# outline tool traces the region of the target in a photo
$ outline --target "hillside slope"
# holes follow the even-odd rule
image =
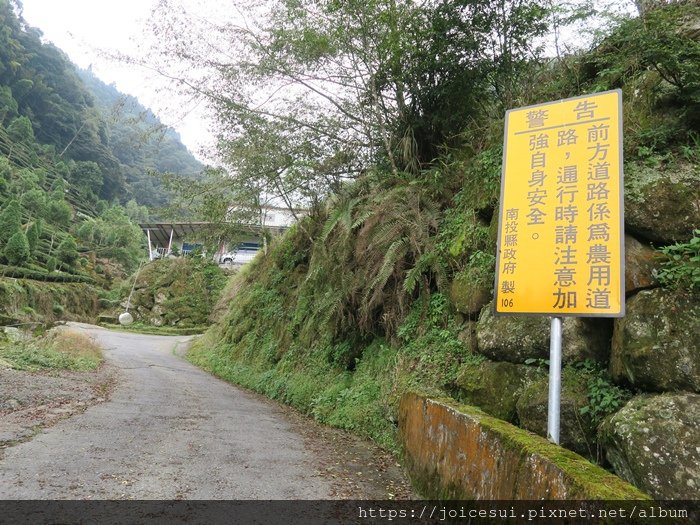
[[[358,432],[397,452],[397,407],[402,394],[413,389],[474,404],[491,414],[541,434],[546,434],[548,319],[523,317],[493,318],[493,279],[503,120],[490,119],[464,131],[467,142],[418,175],[369,172],[328,201],[237,276],[227,315],[197,343],[190,354],[192,361],[225,378],[292,405],[326,423]],[[600,47],[582,56],[569,57],[537,69],[536,89],[519,95],[521,105],[616,88],[623,90],[625,142],[626,289],[629,313],[625,319],[567,319],[564,326],[566,343],[562,406],[562,445],[607,465],[657,499],[693,499],[698,472],[697,402],[700,398],[700,301],[699,234],[700,220],[700,154],[698,121],[700,45],[696,33],[668,29],[700,19],[693,5],[675,5],[623,23]],[[671,258],[664,258],[653,248],[666,245]],[[642,417],[646,434],[636,430]]]
[[[0,37],[0,152],[22,167],[43,166],[50,172],[57,171],[76,188],[81,189],[86,208],[93,211],[98,199],[109,201],[116,199],[123,204],[132,198],[144,205],[163,204],[162,191],[153,189],[153,177],[148,170],[171,171],[184,176],[192,176],[203,168],[179,141],[179,137],[171,130],[164,130],[158,119],[144,108],[132,97],[126,97],[97,79],[88,71],[79,72],[62,51],[51,44],[43,43],[39,29],[28,26],[21,16],[21,2],[17,11],[12,1],[1,0],[0,5],[0,22],[4,29]],[[78,163],[95,163],[89,169],[71,170],[71,161]],[[161,143],[153,136],[164,133]],[[115,106],[120,106],[121,112],[115,113]]]
[[[85,72],[79,73],[64,53],[52,45],[43,43],[40,31],[27,25],[21,16],[21,2],[0,0],[0,185],[0,285],[5,301],[0,312],[6,323],[64,318],[90,320],[96,316],[99,294],[135,269],[146,253],[144,236],[137,223],[147,221],[151,212],[144,205],[164,205],[169,198],[155,183],[151,170],[172,170],[193,177],[202,167],[179,141],[175,132],[163,128],[159,121],[132,98],[124,96]],[[128,106],[120,116],[127,120],[114,121],[111,105],[123,98]],[[165,135],[161,144],[152,137],[143,137],[155,126]]]

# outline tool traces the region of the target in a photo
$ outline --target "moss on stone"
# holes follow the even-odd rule
[[[484,279],[483,270],[479,268],[470,268],[457,274],[451,284],[449,296],[452,304],[458,312],[469,315],[478,313],[484,305],[490,301],[492,284]]]
[[[698,425],[700,418],[700,395],[683,392],[675,394],[641,395],[634,398],[619,411],[605,420],[599,430],[600,438],[605,447],[607,458],[619,475],[650,493],[654,498],[689,500],[696,499],[700,488],[700,429]]]
[[[227,278],[223,271],[215,264],[209,261],[197,258],[182,257],[157,260],[145,266],[139,274],[132,299],[131,306],[139,315],[141,321],[156,326],[166,325],[185,327],[194,327],[207,324],[209,317],[226,282]]]
[[[630,384],[645,391],[663,391],[686,390],[700,392],[700,302],[697,297],[660,289],[641,291],[627,302],[627,317],[616,320],[610,366],[611,374],[616,381]]]
[[[626,166],[625,181],[625,221],[630,231],[650,241],[668,243],[686,240],[691,237],[694,229],[700,227],[700,174],[697,166],[678,160],[665,167],[651,167],[636,163],[630,163]]]
[[[524,365],[518,365],[506,362],[495,362],[486,360],[476,363],[466,363],[461,369],[456,383],[459,389],[459,396],[461,400],[479,407],[492,416],[514,423],[517,419],[516,404],[524,388],[532,381],[541,376],[543,372],[536,368]]]
[[[581,409],[588,405],[588,391],[587,386],[590,376],[580,370],[566,367],[562,370],[561,385],[560,424],[560,441],[563,446],[568,448],[591,459],[596,459],[596,429],[589,415],[581,414]],[[547,419],[549,379],[545,376],[529,384],[524,390],[517,403],[517,409],[520,426],[542,436],[547,436]]]
[[[513,363],[523,363],[528,359],[547,358],[549,351],[549,320],[544,317],[522,316],[494,317],[493,312],[493,303],[491,302],[482,308],[477,327],[478,352],[495,361],[507,361]]]
[[[497,418],[488,415],[477,407],[457,403],[447,398],[439,398],[431,400],[450,407],[477,420],[481,426],[497,435],[499,443],[508,449],[517,452],[523,463],[528,456],[538,456],[551,463],[565,474],[569,491],[566,499],[621,500],[650,500],[649,496],[620,478],[591,463],[581,456],[560,446],[551,443],[542,437],[526,431]],[[436,480],[424,480],[418,484],[435,485]],[[451,493],[456,492],[446,487],[441,490]]]

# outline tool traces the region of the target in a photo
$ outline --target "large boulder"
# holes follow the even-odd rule
[[[517,422],[516,404],[524,388],[531,382],[542,377],[546,373],[540,368],[524,365],[519,365],[506,362],[495,362],[487,360],[479,362],[465,364],[460,370],[456,383],[459,389],[458,398],[462,401],[480,408],[490,415],[513,423]]]
[[[638,236],[657,243],[671,243],[689,239],[694,229],[700,227],[700,174],[697,167],[689,163],[675,163],[672,168],[660,169],[638,164],[630,164],[626,167],[625,180],[625,221],[627,229]]]
[[[568,363],[583,361],[587,359],[603,363],[607,363],[609,359],[612,334],[614,329],[612,319],[598,318],[570,317],[563,320],[562,325],[562,350],[563,362]]]
[[[684,390],[700,392],[700,300],[697,296],[687,295],[662,289],[641,291],[627,302],[626,317],[616,320],[611,354],[610,371],[615,381],[629,384],[644,391],[657,392]]]
[[[641,289],[645,289],[659,285],[658,281],[653,272],[660,268],[663,260],[660,253],[647,244],[641,243],[633,237],[629,235],[625,235],[625,289],[627,296]]]
[[[547,359],[549,355],[549,332],[550,322],[549,318],[541,316],[532,317],[528,316],[493,316],[493,302],[491,302],[482,309],[477,326],[477,344],[479,353],[495,361],[507,361],[513,363],[522,363],[530,359]]]
[[[619,411],[604,421],[599,430],[599,436],[607,458],[617,474],[658,500],[697,500],[700,493],[700,395],[689,393],[645,395],[635,397]]]
[[[477,326],[477,344],[479,353],[495,361],[505,361],[522,364],[532,359],[549,359],[550,318],[543,316],[494,316],[492,301],[482,309]],[[608,319],[564,318],[562,329],[563,333],[563,360],[568,363],[590,359],[603,362],[608,358],[613,325]]]
[[[451,302],[456,310],[461,313],[468,315],[473,315],[478,314],[483,307],[490,301],[491,297],[492,282],[486,282],[482,276],[482,272],[478,269],[471,268],[456,275],[450,286],[449,294]]]
[[[590,459],[596,459],[597,445],[596,428],[590,416],[580,410],[588,405],[588,376],[570,368],[566,368],[562,371],[560,405],[560,444]],[[518,400],[516,406],[520,426],[543,437],[547,437],[549,378],[545,376],[527,385]]]

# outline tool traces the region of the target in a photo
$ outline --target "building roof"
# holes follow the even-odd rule
[[[182,222],[178,223],[174,222],[167,222],[165,223],[144,223],[138,224],[145,233],[150,232],[151,240],[153,244],[157,244],[161,246],[167,246],[169,243],[171,232],[173,232],[173,238],[180,239],[189,237],[193,237],[215,225],[214,223],[208,222]],[[249,231],[253,233],[261,233],[263,229],[261,225],[246,225],[240,224],[240,228],[245,231]],[[280,233],[287,229],[286,225],[276,227],[267,227],[267,229]]]
[[[212,224],[205,222],[192,222],[190,223],[141,223],[139,225],[144,232],[150,231],[150,236],[153,243],[163,246],[167,246],[169,242],[172,230],[174,238],[181,238],[194,235],[207,229]]]

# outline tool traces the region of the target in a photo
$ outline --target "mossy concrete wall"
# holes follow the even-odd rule
[[[406,465],[415,484],[424,497],[444,499],[493,500],[587,499],[592,500],[641,500],[650,498],[636,488],[572,452],[555,445],[540,437],[484,413],[474,407],[455,404],[451,401],[431,399],[418,394],[410,393],[401,398],[399,424]]]

